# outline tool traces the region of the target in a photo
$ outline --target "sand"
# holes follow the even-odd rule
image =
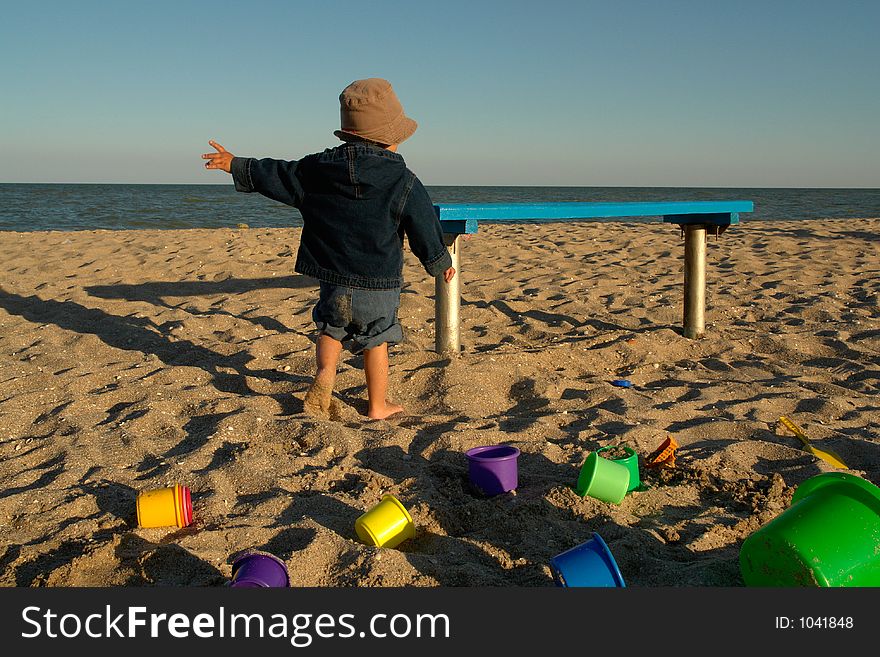
[[[368,421],[361,359],[343,352],[330,418],[307,415],[303,403],[314,369],[312,311],[317,282],[292,273],[300,229],[248,229],[0,233],[0,584],[7,586],[220,586],[230,578],[232,557],[246,549],[263,549],[285,560],[295,586],[552,586],[549,559],[598,533],[607,541],[629,586],[742,586],[737,557],[742,540],[786,508],[799,482],[835,468],[804,451],[794,435],[776,425],[781,414],[792,418],[818,446],[836,450],[854,473],[880,485],[880,352],[878,219],[742,223],[708,244],[707,337],[697,341],[681,337],[683,245],[677,227],[659,224],[591,223],[536,226],[489,225],[463,244],[461,357],[441,358],[433,350],[433,282],[407,252],[400,317],[406,340],[391,351],[390,395],[407,413],[386,421]],[[571,488],[587,454],[604,445],[630,445],[644,459],[669,435],[679,443],[675,468],[641,470],[644,485],[616,505],[577,495]],[[501,442],[521,449],[517,492],[484,499],[469,487],[465,449]],[[358,542],[353,521],[386,493],[397,495],[414,517],[418,535],[396,549],[377,549]],[[196,521],[188,528],[138,528],[135,515],[136,493],[177,483],[191,487]],[[609,385],[624,377],[633,388]]]

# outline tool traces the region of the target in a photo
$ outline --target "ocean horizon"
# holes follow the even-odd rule
[[[256,194],[241,194],[228,184],[0,183],[0,230],[10,231],[229,228],[243,223],[253,228],[301,226],[301,216],[297,210]],[[740,215],[741,222],[756,221],[834,219],[880,217],[880,188],[748,188],[718,187],[582,187],[560,186],[426,186],[434,203],[518,203],[694,201],[701,200],[746,200],[754,202],[755,212]],[[643,217],[606,220],[618,222],[649,222],[657,218]]]

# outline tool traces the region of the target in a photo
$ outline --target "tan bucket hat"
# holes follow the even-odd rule
[[[391,85],[387,80],[378,77],[354,81],[345,88],[339,96],[340,108],[341,129],[334,131],[334,135],[344,141],[363,139],[385,145],[398,144],[410,137],[416,130],[418,123],[405,115],[403,108]]]

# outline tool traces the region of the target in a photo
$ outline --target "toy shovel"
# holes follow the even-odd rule
[[[838,468],[848,469],[841,457],[830,449],[821,449],[812,445],[804,432],[793,422],[785,416],[781,416],[778,421],[791,431],[802,443],[808,452]]]

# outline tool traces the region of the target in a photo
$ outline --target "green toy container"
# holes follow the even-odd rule
[[[597,452],[591,452],[587,458],[581,469],[576,487],[577,493],[582,496],[588,495],[597,499],[610,503],[619,504],[627,493],[630,477],[630,472],[628,468],[620,463],[600,457]]]
[[[790,507],[751,535],[743,543],[740,552],[740,568],[746,586],[788,587],[797,586],[841,587],[880,587],[880,488],[861,478],[847,473],[827,472],[808,479],[797,488]]]
[[[624,445],[618,446],[627,452],[627,456],[622,458],[612,459],[608,459],[625,466],[629,471],[629,483],[627,492],[634,490],[640,486],[640,478],[638,456],[634,450],[628,446]],[[595,452],[604,458],[609,458],[602,454],[614,448],[614,446],[605,446]]]

